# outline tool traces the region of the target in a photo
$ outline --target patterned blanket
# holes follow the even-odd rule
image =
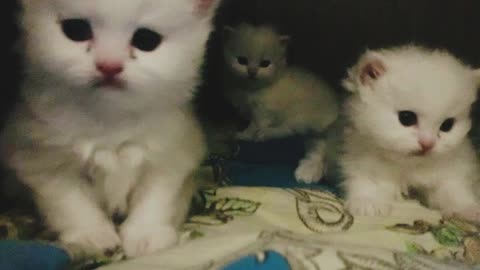
[[[295,188],[216,187],[203,189],[196,202],[195,209],[184,228],[181,245],[152,256],[124,262],[122,254],[99,258],[76,258],[73,269],[93,269],[103,266],[105,270],[122,270],[126,269],[147,270],[151,269],[172,270],[204,270],[223,269],[228,270],[245,269],[289,270],[328,269],[370,269],[374,270],[407,269],[471,269],[480,264],[480,227],[458,219],[444,219],[436,212],[425,208],[413,201],[397,202],[390,217],[354,217],[344,209],[342,200],[327,191]],[[54,237],[43,229],[36,218],[29,213],[12,211],[0,217],[0,238],[5,239],[36,239],[47,242]]]
[[[472,269],[480,263],[480,228],[463,220],[453,219],[444,219],[436,212],[425,208],[413,201],[400,202],[395,205],[393,214],[388,217],[354,217],[345,211],[342,201],[332,194],[321,190],[231,187],[203,190],[204,206],[203,211],[191,217],[185,227],[182,245],[157,255],[107,266],[103,270],[119,270],[134,269],[141,270],[160,269],[164,270],[263,269],[274,270],[343,269],[351,270],[358,269],[386,270],[403,269],[431,270],[436,269]]]

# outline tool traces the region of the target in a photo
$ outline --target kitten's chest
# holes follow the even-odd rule
[[[135,144],[142,145],[148,143],[148,135],[149,137],[148,131],[140,132],[139,128],[129,127],[130,128],[114,129],[106,129],[101,132],[78,133],[68,134],[69,142],[69,146],[80,159],[85,162],[89,160],[96,151],[104,151],[115,152],[124,145],[129,144]]]
[[[91,134],[76,136],[74,142],[75,148],[80,150],[81,155],[85,156],[92,150],[102,149],[102,148],[115,151],[126,145],[137,145],[144,149],[149,157],[154,159],[163,155],[176,145],[187,135],[197,131],[195,123],[189,113],[182,110],[178,110],[161,111],[154,113],[145,115],[135,121],[123,122],[115,127],[109,126],[105,127],[101,133],[96,131]]]
[[[61,142],[62,138],[75,142],[78,141],[87,141],[96,145],[116,145],[121,143],[124,141],[141,136],[145,127],[144,123],[127,120],[115,122],[102,121],[98,121],[98,119],[90,119],[69,115],[63,115],[50,120],[49,125],[54,135],[51,139],[56,139],[56,136]]]
[[[114,151],[123,145],[130,144],[148,145],[162,142],[162,139],[168,140],[168,129],[161,126],[165,124],[161,116],[155,117],[151,115],[146,115],[139,118],[121,118],[110,121],[101,118],[93,119],[80,114],[70,113],[61,114],[49,119],[47,128],[49,129],[48,143],[56,145],[68,145],[82,160],[86,160],[95,150],[102,149]]]
[[[409,186],[415,188],[429,188],[444,177],[448,177],[448,172],[445,171],[445,166],[442,162],[430,160],[424,160],[414,158],[410,160],[405,160],[402,162],[395,164],[396,170],[395,169],[396,174],[395,176],[397,180],[402,183],[405,183]]]

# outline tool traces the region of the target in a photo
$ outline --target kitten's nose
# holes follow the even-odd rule
[[[249,69],[248,72],[248,77],[251,79],[255,79],[257,75],[257,71],[252,69]]]
[[[97,70],[101,72],[105,77],[112,78],[123,72],[124,68],[122,63],[116,62],[98,62],[96,65]]]
[[[429,140],[421,139],[418,141],[421,147],[423,152],[427,152],[434,148],[435,144],[435,141],[433,140]]]

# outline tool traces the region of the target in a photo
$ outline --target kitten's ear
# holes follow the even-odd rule
[[[368,87],[372,85],[376,81],[384,75],[386,71],[386,67],[379,54],[372,52],[367,52],[360,60],[358,64],[348,71],[348,76],[342,83],[343,87],[352,92],[358,91],[359,88]]]
[[[196,8],[196,12],[202,16],[213,16],[214,13],[220,2],[220,0],[192,0],[195,2]]]
[[[359,72],[359,78],[361,83],[365,86],[370,84],[377,80],[385,74],[386,70],[385,66],[383,62],[379,56],[373,53],[371,53],[367,55],[365,60],[361,64]]]
[[[287,47],[291,41],[291,36],[285,35],[283,35],[279,37],[280,42],[283,46]]]

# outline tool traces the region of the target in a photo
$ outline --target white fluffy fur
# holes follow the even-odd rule
[[[23,89],[24,100],[6,130],[4,146],[8,149],[7,162],[17,173],[20,179],[32,189],[39,208],[50,228],[59,233],[60,241],[67,245],[73,245],[88,253],[103,252],[121,245],[128,257],[135,257],[151,253],[176,243],[178,228],[184,220],[193,190],[189,176],[202,160],[204,152],[203,137],[191,112],[190,105],[193,91],[199,82],[198,73],[204,54],[205,45],[211,30],[211,19],[218,1],[202,0],[24,0],[23,28],[25,32],[26,77]],[[118,77],[126,83],[124,89],[107,89],[95,87],[92,82],[100,76],[95,67],[96,61],[107,58],[122,61],[125,70]],[[90,20],[94,34],[94,42],[75,42],[67,38],[61,30],[59,19],[81,18]],[[145,26],[164,35],[163,43],[153,52],[143,52],[129,46],[135,29]],[[117,230],[110,218],[117,213],[129,216]]]
[[[392,201],[402,199],[402,193],[406,193],[409,188],[414,188],[423,192],[426,197],[426,203],[431,207],[439,209],[446,214],[455,214],[479,222],[480,218],[480,205],[473,191],[479,176],[478,160],[467,135],[471,127],[470,108],[476,97],[478,81],[478,72],[474,71],[446,52],[438,51],[430,51],[412,46],[366,52],[357,65],[350,70],[349,76],[343,83],[353,93],[346,105],[346,114],[350,123],[345,132],[345,147],[341,162],[346,179],[344,185],[347,198],[347,206],[354,214],[365,215],[384,215],[390,213]],[[398,120],[398,112],[404,110],[414,111],[418,116],[418,124],[410,127],[403,126]],[[421,136],[428,136],[434,140],[435,146],[429,153],[418,155],[420,149],[419,140]],[[378,78],[366,77],[362,80],[366,68],[371,63],[385,67]],[[439,128],[443,121],[453,116],[456,120],[451,132],[442,132]]]
[[[269,26],[254,26],[246,24],[242,24],[236,28],[228,30],[224,51],[227,76],[225,90],[233,105],[251,121],[250,125],[243,131],[237,134],[237,139],[259,141],[285,137],[296,134],[306,134],[309,132],[324,133],[338,117],[338,100],[333,88],[317,76],[306,70],[296,67],[290,67],[286,65],[286,52],[288,37],[279,34]],[[325,142],[319,139],[314,142],[314,146],[308,149],[308,154],[301,162],[294,175],[298,181],[310,183],[319,181],[324,173],[324,165],[326,150]],[[256,79],[248,78],[248,69],[258,70]],[[237,60],[240,55],[248,60],[248,66],[240,65]],[[260,67],[261,60],[267,60],[272,63],[267,67]]]

